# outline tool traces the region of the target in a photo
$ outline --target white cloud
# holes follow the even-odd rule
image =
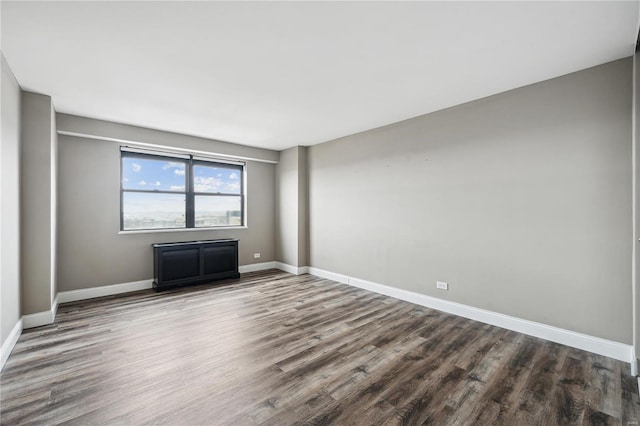
[[[170,188],[170,190],[177,191],[184,191],[185,187],[184,185],[171,185]]]
[[[127,182],[130,180],[127,178],[123,178],[123,182]]]
[[[185,170],[183,169],[175,169],[174,172],[176,175],[180,175],[184,176],[185,174]]]
[[[220,192],[220,187],[224,185],[224,182],[213,177],[200,177],[196,176],[194,183],[194,188],[196,192]]]
[[[140,172],[140,171],[142,167],[140,164],[136,163],[132,163],[132,168],[133,172],[137,173]]]
[[[162,185],[161,184],[161,182],[159,181],[155,181],[153,184],[153,185],[158,186]]]
[[[240,187],[240,183],[238,182],[232,182],[227,185],[226,190],[230,192],[234,192],[239,191]]]
[[[143,186],[147,184],[146,181],[142,180],[139,182],[138,181],[138,185],[139,185]]]
[[[222,173],[218,173],[217,176],[218,178],[222,177]]]
[[[180,169],[184,170],[185,168],[185,164],[180,162],[168,162],[163,165],[162,169],[165,170],[172,168]]]
[[[236,180],[239,178],[238,174],[236,173],[232,173],[229,175],[229,179]]]

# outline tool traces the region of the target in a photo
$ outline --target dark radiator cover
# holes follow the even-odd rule
[[[158,291],[168,288],[179,286],[205,283],[224,279],[239,278],[238,263],[238,239],[221,239],[212,240],[172,243],[153,244],[154,256],[154,278],[153,287]]]

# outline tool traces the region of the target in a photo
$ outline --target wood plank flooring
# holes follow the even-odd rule
[[[308,275],[296,276],[273,270],[242,275],[242,280],[211,286],[201,286],[160,293],[146,291],[61,305],[54,324],[23,332],[0,378],[0,420],[2,424],[54,424],[287,425],[291,424],[338,425],[428,424],[441,425],[548,425],[597,424],[638,425],[640,417],[640,398],[627,364],[618,361],[422,307]]]

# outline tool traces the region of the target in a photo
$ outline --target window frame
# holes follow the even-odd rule
[[[245,185],[246,163],[238,161],[229,161],[186,154],[176,154],[153,151],[146,152],[139,148],[120,147],[120,232],[154,232],[207,230],[224,229],[246,227],[246,189]],[[176,228],[145,228],[125,229],[124,224],[124,193],[176,194],[185,196],[185,226]],[[176,191],[152,189],[124,189],[124,158],[138,158],[150,160],[176,162],[185,164],[185,191]],[[231,196],[240,198],[240,224],[226,225],[220,225],[196,226],[195,219],[195,202],[196,196],[224,197]],[[238,170],[240,184],[239,193],[219,192],[195,192],[194,166],[203,166]]]
[[[191,207],[193,229],[222,228],[245,226],[245,193],[244,188],[245,172],[245,168],[244,164],[237,164],[203,159],[199,157],[191,156],[189,161],[188,170],[185,171],[185,176],[189,173],[189,192],[191,195],[191,200],[187,195],[187,211]],[[195,223],[195,198],[198,196],[221,197],[240,197],[240,217],[241,221],[240,225],[211,226],[205,227],[198,227]],[[201,166],[223,168],[237,170],[239,175],[240,193],[206,192],[199,192],[195,191],[195,166]],[[189,202],[191,202],[191,206],[189,208]]]

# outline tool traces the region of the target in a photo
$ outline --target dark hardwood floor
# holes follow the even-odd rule
[[[329,424],[540,425],[607,424],[637,425],[640,421],[640,401],[634,379],[625,363],[307,275],[296,276],[274,270],[243,275],[239,281],[158,293],[146,291],[61,305],[54,324],[23,332],[0,378],[1,424],[167,424],[176,425]]]

